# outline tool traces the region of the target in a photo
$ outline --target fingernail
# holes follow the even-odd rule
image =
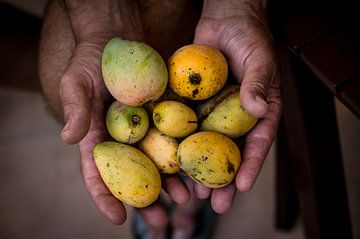
[[[267,104],[267,103],[263,98],[263,97],[257,95],[256,97],[255,95],[255,101],[256,101],[263,104]]]
[[[191,234],[188,230],[180,229],[175,229],[175,230],[173,234],[173,239],[190,239],[192,235]]]
[[[70,121],[71,120],[67,121],[64,127],[61,132],[61,135],[67,134],[65,133],[70,130],[71,126]]]

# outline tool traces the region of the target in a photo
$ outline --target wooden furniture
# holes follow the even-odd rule
[[[280,126],[278,142],[277,185],[277,216],[276,220],[278,228],[287,229],[293,227],[299,212],[305,228],[306,238],[317,239],[324,238],[352,238],[352,232],[342,160],[334,104],[335,96],[348,107],[355,115],[360,116],[360,29],[356,23],[355,6],[349,1],[339,2],[335,5],[325,1],[292,1],[288,3],[280,1],[271,7],[271,19],[276,41],[279,46],[281,68],[283,103],[283,118]]]

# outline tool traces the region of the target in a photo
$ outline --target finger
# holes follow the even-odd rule
[[[64,112],[65,126],[61,133],[61,137],[64,142],[70,144],[74,144],[80,142],[80,140],[84,138],[88,131],[89,130],[91,113],[90,114],[91,94],[91,85],[88,83],[92,81],[85,75],[81,72],[80,68],[73,64],[69,66],[62,79],[60,85],[59,91],[61,99]]]
[[[83,179],[87,190],[88,191],[100,212],[113,222],[115,224],[121,224],[125,222],[126,218],[126,211],[124,205],[112,195],[106,186],[103,182],[99,173],[96,166],[93,156],[93,149],[96,144],[102,142],[104,137],[102,134],[103,131],[90,131],[88,135],[79,143],[81,158],[81,166]]]
[[[245,192],[250,191],[261,169],[266,156],[268,153],[273,142],[275,138],[281,113],[281,109],[280,90],[277,88],[272,88],[269,92],[268,100],[269,104],[269,109],[268,113],[264,119],[260,120],[256,127],[251,131],[249,133],[246,138],[246,143],[243,151],[242,162],[236,177],[236,185],[239,191]]]
[[[138,209],[138,210],[144,221],[148,226],[155,230],[165,230],[166,227],[168,223],[168,219],[166,211],[160,204],[159,202],[156,202],[145,208]]]
[[[200,199],[206,199],[210,196],[212,191],[211,189],[204,186],[198,183],[194,183],[194,192],[196,197]]]
[[[227,186],[222,188],[214,189],[212,190],[211,201],[212,207],[215,212],[221,214],[226,213],[231,208],[236,192],[236,187],[234,183],[232,183]]]
[[[203,21],[205,20],[200,19],[199,23],[198,23],[196,28],[193,42],[196,44],[201,44],[215,47],[217,46],[218,36],[217,38],[218,33],[218,29],[216,29],[212,26],[212,22],[208,21]]]
[[[172,200],[173,200],[177,203],[182,204],[188,201],[190,197],[190,192],[188,188],[178,175],[164,175],[162,179],[162,183],[164,190],[168,193]]]
[[[277,67],[275,58],[271,47],[268,43],[264,42],[255,45],[255,49],[251,50],[244,63],[244,67],[243,78],[241,84],[240,93],[240,97],[242,105],[247,112],[255,117],[260,118],[265,117],[268,110],[268,103],[266,102],[268,91],[275,77],[277,71]],[[241,78],[237,77],[238,81]]]

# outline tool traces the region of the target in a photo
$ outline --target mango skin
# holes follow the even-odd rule
[[[144,104],[144,107],[150,116],[151,115],[153,114],[153,111],[156,105],[164,101],[170,101],[168,100],[180,102],[187,105],[191,103],[188,99],[180,96],[173,92],[170,88],[166,88],[165,92],[164,92],[160,98],[155,101],[151,101]]]
[[[240,87],[239,85],[231,85],[227,86],[215,96],[209,100],[199,107],[198,116],[201,121],[200,130],[203,131],[215,131],[225,135],[231,138],[235,138],[239,137],[243,135],[249,131],[255,126],[257,122],[257,118],[254,117],[247,113],[241,104],[239,95]]]
[[[197,122],[197,117],[195,113],[191,108],[184,104],[176,101],[163,101],[155,106],[153,113],[153,120],[155,125],[158,130],[168,136],[176,138],[180,138],[185,137],[196,131],[198,125]]]
[[[169,86],[174,92],[183,97],[193,100],[204,100],[216,94],[224,85],[227,79],[228,71],[228,66],[225,58],[221,52],[218,49],[203,45],[195,44],[187,45],[177,50],[168,60],[169,78]]]
[[[96,165],[103,181],[113,195],[118,199],[131,206],[139,208],[145,207],[156,201],[159,196],[161,188],[161,182],[160,175],[156,167],[148,157],[139,150],[131,146],[115,142],[106,141],[95,146],[93,153]]]
[[[116,100],[124,104],[131,106],[140,106],[149,101],[153,101],[157,99],[162,95],[166,88],[168,80],[168,73],[166,65],[161,56],[152,48],[146,44],[134,41],[130,41],[118,38],[113,38],[105,46],[102,57],[102,76],[107,89]]]
[[[241,160],[240,150],[234,142],[230,138],[215,132],[198,132],[188,137],[180,143],[177,156],[180,167],[187,175],[195,181],[209,188],[219,188],[224,187],[232,182],[239,168]]]
[[[119,142],[123,143],[132,144],[137,142],[141,140],[145,135],[149,127],[149,119],[148,115],[146,111],[143,107],[137,107],[127,106],[117,101],[114,101],[109,108],[106,115],[106,124],[108,131],[113,138]]]
[[[154,163],[157,167],[160,173],[170,174],[177,173],[180,169],[177,160],[177,153],[178,145],[177,141],[173,138],[169,137],[159,131],[154,127],[149,129],[146,135],[139,143],[139,149],[143,151]]]

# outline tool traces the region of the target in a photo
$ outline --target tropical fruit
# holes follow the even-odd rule
[[[208,46],[196,44],[190,44],[179,49],[168,59],[169,81],[169,86],[174,92],[183,97],[193,100],[204,100],[216,94],[224,85],[227,79],[228,72],[228,68],[226,60],[222,53],[218,49]]]
[[[116,100],[124,104],[131,106],[140,106],[147,102],[156,100],[163,94],[166,88],[168,80],[168,73],[166,65],[162,58],[154,49],[147,45],[147,44],[135,41],[130,41],[118,38],[113,38],[105,46],[102,57],[102,76],[107,89]]]

